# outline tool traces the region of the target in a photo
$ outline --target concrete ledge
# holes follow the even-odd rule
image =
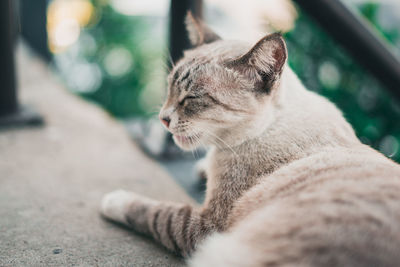
[[[21,102],[33,105],[44,117],[46,124],[43,128],[30,128],[0,131],[0,266],[7,266],[71,266],[76,265],[107,266],[180,266],[184,263],[156,245],[150,240],[101,219],[98,212],[99,203],[103,194],[115,189],[122,188],[159,199],[186,202],[193,202],[158,164],[147,158],[130,140],[122,126],[97,107],[87,103],[66,91],[44,65],[21,46],[18,50],[18,64],[20,96]]]

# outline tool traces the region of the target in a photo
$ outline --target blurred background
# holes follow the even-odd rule
[[[148,117],[157,113],[166,91],[165,77],[168,70],[168,24],[169,0],[132,1],[128,0],[54,0],[48,2],[47,15],[48,44],[54,69],[71,91],[99,104],[114,116],[123,119],[135,117]],[[357,134],[364,143],[372,145],[386,155],[400,162],[400,103],[383,89],[379,82],[361,66],[314,21],[304,12],[288,0],[256,0],[231,2],[227,0],[205,0],[204,5],[204,18],[223,38],[247,40],[252,43],[268,32],[282,31],[287,39],[289,54],[289,64],[299,76],[307,88],[327,97],[339,107],[356,130]],[[396,55],[400,54],[400,1],[343,0],[346,5],[360,14]]]
[[[189,6],[187,1],[151,0],[42,0],[38,1],[20,0],[19,5],[20,30],[24,42],[43,58],[49,65],[52,71],[71,92],[102,107],[112,116],[122,121],[131,135],[151,155],[157,157],[184,185],[187,174],[198,154],[191,154],[182,161],[170,160],[180,158],[164,152],[172,147],[168,135],[158,128],[160,123],[154,121],[166,93],[166,76],[172,61],[179,59],[182,48],[187,47],[181,30],[174,31],[174,12],[185,13]],[[378,77],[368,69],[368,64],[357,59],[314,16],[301,7],[304,1],[278,0],[252,0],[242,1],[220,0],[203,0],[196,12],[223,38],[244,40],[254,42],[267,33],[281,31],[287,40],[289,53],[289,64],[309,89],[327,97],[338,106],[355,129],[362,142],[372,146],[394,160],[400,163],[400,101],[393,89],[382,83],[382,77]],[[341,3],[371,31],[394,57],[400,57],[400,1],[342,0]],[[331,23],[340,36],[340,26],[332,19]],[[181,164],[183,171],[175,171]],[[174,38],[183,40],[175,44]],[[177,11],[171,9],[174,4]]]

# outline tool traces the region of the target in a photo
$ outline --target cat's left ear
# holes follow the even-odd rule
[[[255,44],[247,53],[240,57],[227,63],[227,67],[235,69],[250,77],[259,80],[258,87],[263,87],[260,89],[269,90],[280,76],[287,59],[288,55],[285,41],[280,33],[274,33],[264,37]]]
[[[189,11],[187,14],[185,21],[187,30],[189,35],[190,43],[191,41],[192,46],[196,47],[201,45],[204,44],[210,43],[219,40],[221,40],[221,37],[219,36],[214,32],[206,25],[201,21],[199,21],[193,17],[192,13]]]

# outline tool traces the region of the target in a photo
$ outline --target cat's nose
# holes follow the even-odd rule
[[[161,122],[167,127],[165,128],[169,128],[169,126],[171,119],[167,116],[165,117],[160,118]]]

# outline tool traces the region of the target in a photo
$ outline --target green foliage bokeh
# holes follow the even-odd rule
[[[400,163],[400,103],[386,91],[376,79],[356,62],[325,32],[312,20],[304,14],[300,12],[295,28],[285,36],[288,44],[289,58],[289,63],[308,89],[325,96],[337,105],[343,112],[346,118],[352,125],[361,141],[378,149]],[[365,4],[358,7],[361,12],[375,28],[377,32],[389,42],[396,43],[400,33],[396,30],[386,30],[380,27],[377,17],[377,13],[380,8],[378,4]]]
[[[94,15],[90,24],[81,30],[81,34],[77,43],[60,55],[55,55],[55,63],[60,62],[64,64],[58,64],[61,75],[66,81],[70,89],[83,97],[100,105],[113,115],[119,118],[127,118],[137,116],[146,117],[155,112],[154,105],[150,107],[143,99],[142,94],[149,86],[153,86],[155,80],[161,80],[152,91],[160,91],[158,99],[163,93],[163,83],[165,76],[158,73],[166,67],[163,56],[166,40],[165,31],[154,32],[154,19],[143,16],[128,16],[115,11],[107,1],[97,0],[91,0],[94,7]],[[128,58],[129,68],[121,74],[113,75],[107,68],[107,64],[112,66],[114,62],[108,63],[107,59],[115,59],[117,55],[108,55],[117,50],[124,53],[118,56]],[[83,66],[95,67],[95,71],[89,72],[86,79],[77,77],[81,75],[78,67]],[[97,83],[89,90],[80,88],[86,83]],[[77,76],[67,74],[76,68]],[[73,82],[82,79],[84,83]],[[122,64],[117,62],[115,68]]]
[[[362,141],[378,149],[400,163],[400,105],[382,86],[379,82],[356,62],[326,33],[312,20],[300,11],[294,29],[285,35],[288,44],[289,56],[289,64],[299,76],[307,88],[327,97],[341,109],[347,119],[353,126],[357,134]],[[98,103],[115,116],[123,118],[134,116],[145,116],[150,113],[140,96],[143,92],[155,78],[165,79],[165,75],[155,76],[153,69],[165,61],[166,41],[166,24],[164,34],[158,35],[151,34],[152,24],[152,18],[123,15],[113,10],[107,2],[100,0],[92,0],[95,10],[94,23],[82,31],[84,36],[88,36],[97,42],[94,50],[86,49],[85,38],[81,38],[77,44],[78,50],[73,59],[68,51],[66,58],[73,62],[78,60],[95,64],[101,72],[101,82],[96,90],[79,93],[84,97]],[[133,60],[132,67],[124,75],[116,77],[108,75],[103,63],[105,55],[115,46],[122,47],[128,51]],[[400,34],[397,28],[387,29],[381,27],[378,20],[379,4],[365,4],[358,7],[361,12],[380,35],[389,42],[394,43],[399,42]],[[161,81],[153,91],[161,92],[164,88]]]

